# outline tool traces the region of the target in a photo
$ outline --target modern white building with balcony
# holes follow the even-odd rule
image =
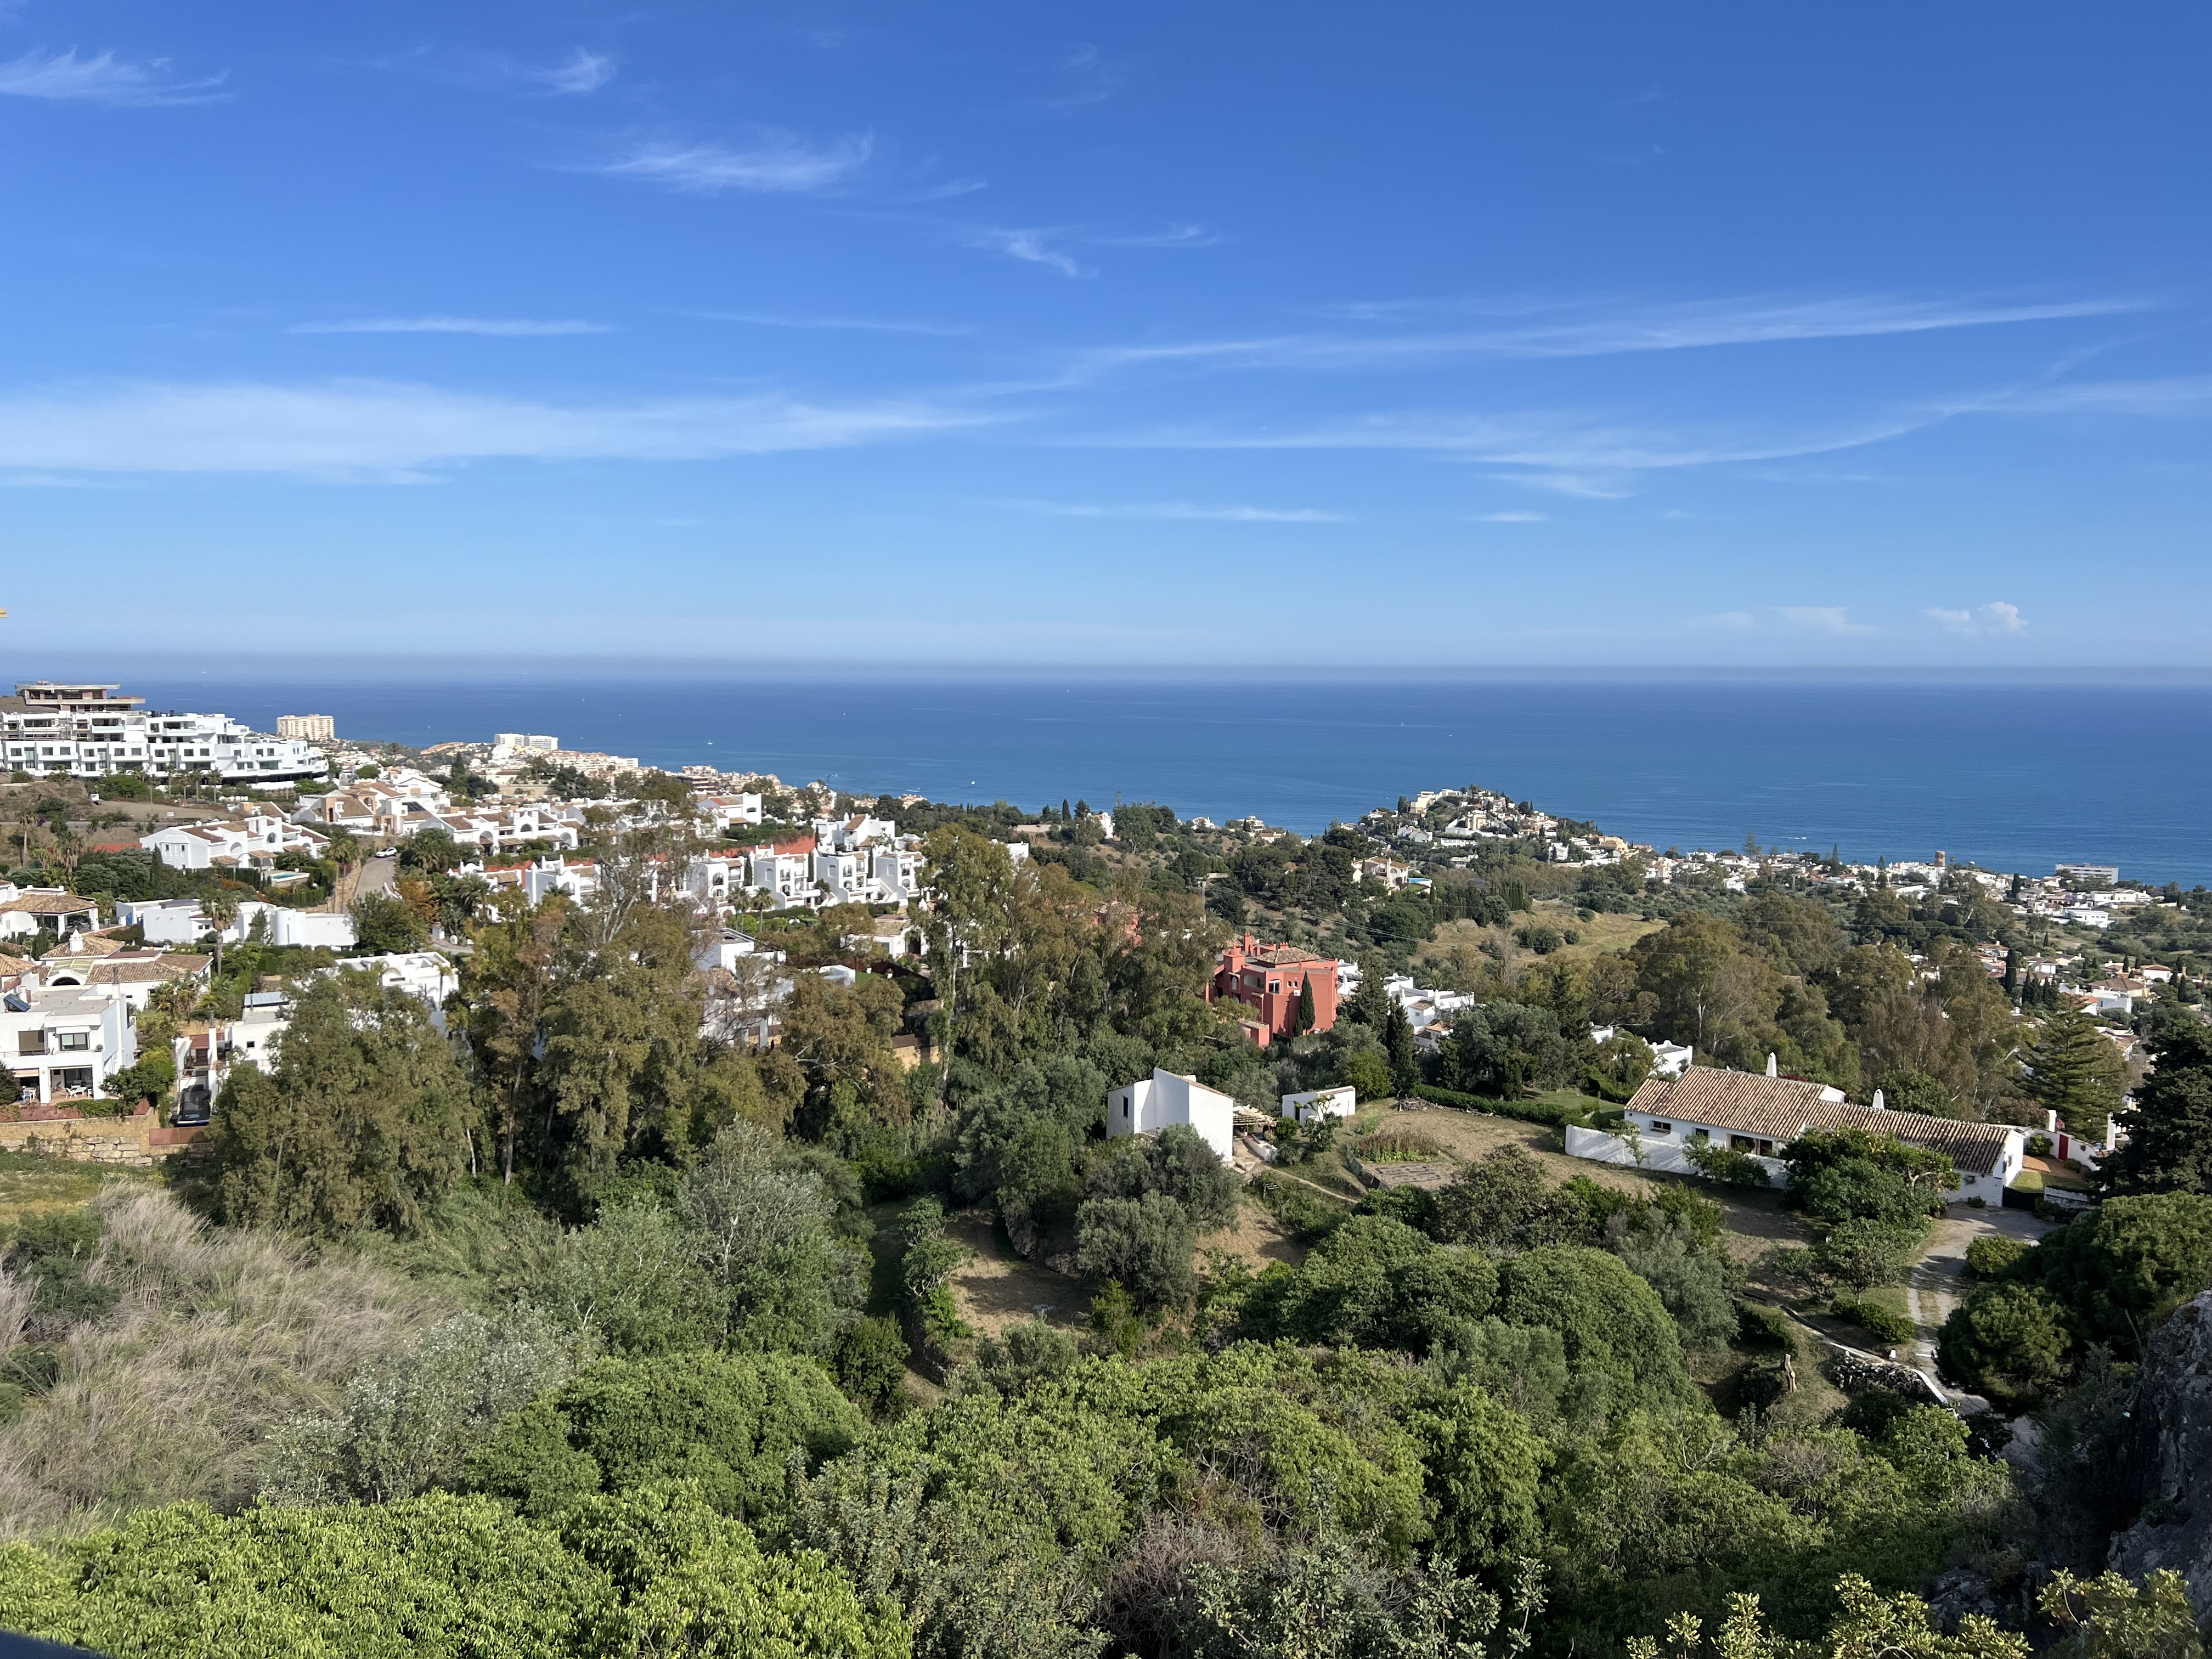
[[[91,1097],[115,1073],[130,1066],[136,1058],[135,1027],[129,1006],[121,996],[75,988],[12,990],[0,997],[0,1054],[8,1066],[18,1099],[47,1103]]]

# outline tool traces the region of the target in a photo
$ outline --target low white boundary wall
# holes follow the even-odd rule
[[[1679,1141],[1647,1137],[1643,1140],[1640,1163],[1630,1142],[1620,1135],[1569,1124],[1565,1130],[1566,1152],[1571,1156],[1621,1166],[1638,1167],[1653,1171],[1702,1177],[1702,1173],[1689,1158],[1686,1146]],[[1773,1185],[1787,1184],[1788,1167],[1777,1159],[1753,1158],[1767,1172]]]

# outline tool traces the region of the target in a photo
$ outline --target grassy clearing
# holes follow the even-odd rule
[[[1571,960],[1623,951],[1644,936],[1661,930],[1664,924],[1625,915],[1600,913],[1589,921],[1577,920],[1573,906],[1540,901],[1535,912],[1515,916],[1516,927],[1540,924],[1560,930],[1573,928],[1581,935],[1577,942],[1553,952],[1554,957]],[[1469,960],[1494,931],[1479,921],[1462,919],[1440,923],[1435,935],[1415,951],[1413,959],[1417,971],[1423,968]],[[1534,959],[1523,951],[1522,961]]]
[[[997,1336],[1008,1326],[1036,1319],[1070,1330],[1086,1328],[1089,1303],[1098,1287],[1085,1279],[1065,1275],[1018,1255],[1008,1244],[992,1210],[982,1208],[963,1211],[947,1218],[946,1233],[973,1252],[970,1261],[953,1275],[951,1287],[963,1319],[981,1334]]]
[[[151,1170],[118,1169],[112,1166],[14,1154],[0,1154],[0,1232],[8,1231],[31,1217],[86,1207],[109,1182],[151,1186],[160,1178]]]

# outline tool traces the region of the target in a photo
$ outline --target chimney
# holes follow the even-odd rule
[[[1886,1110],[1883,1091],[1878,1088],[1873,1093],[1871,1105],[1872,1110],[1880,1111]]]
[[[1777,1054],[1771,1050],[1766,1059],[1765,1076],[1771,1079],[1778,1078],[1778,1068]]]

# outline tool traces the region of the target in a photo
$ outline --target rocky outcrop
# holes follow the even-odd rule
[[[2137,1375],[2130,1423],[2130,1449],[2144,1466],[2143,1506],[2136,1522],[2114,1537],[2109,1565],[2133,1578],[2160,1567],[2177,1571],[2189,1581],[2191,1602],[2200,1621],[2212,1613],[2212,1291],[2183,1305],[2153,1336]]]
[[[1832,1380],[1841,1391],[1852,1396],[1873,1389],[1883,1389],[1923,1403],[1946,1404],[1945,1397],[1917,1370],[1853,1350],[1836,1346],[1827,1368]]]

